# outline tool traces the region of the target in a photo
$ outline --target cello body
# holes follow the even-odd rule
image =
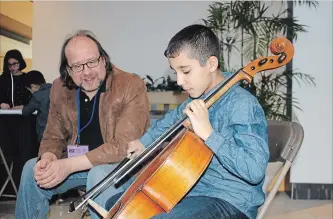
[[[130,187],[120,198],[109,212],[106,218],[129,219],[147,219],[155,215],[165,212],[170,212],[173,207],[179,202],[198,180],[209,164],[213,155],[212,151],[208,148],[200,138],[188,128],[183,128],[160,154],[155,158],[149,164],[136,179]]]

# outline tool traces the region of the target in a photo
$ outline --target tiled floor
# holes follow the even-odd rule
[[[287,194],[283,193],[276,194],[276,196],[268,210],[265,218],[270,219],[333,219],[333,207],[332,200],[291,200]]]
[[[276,195],[276,196],[267,212],[265,219],[333,219],[333,207],[332,200],[290,200],[289,196],[284,193],[280,193]],[[51,207],[50,215],[49,219],[54,219],[61,218],[65,219],[74,218],[78,218],[80,212],[75,212],[71,214],[67,213],[68,209],[68,205],[69,201],[68,200],[64,203],[59,205],[53,204]],[[14,219],[14,213],[15,201],[7,201],[5,202],[0,202],[0,219]],[[91,218],[89,217],[85,217],[85,219]]]

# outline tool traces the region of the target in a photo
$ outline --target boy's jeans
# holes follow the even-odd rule
[[[18,219],[34,219],[47,218],[49,207],[49,202],[53,195],[60,194],[77,187],[82,186],[86,186],[87,191],[100,181],[117,166],[117,164],[111,165],[102,165],[94,167],[88,171],[81,172],[72,174],[58,186],[52,189],[47,190],[39,188],[34,178],[34,173],[33,169],[36,163],[36,157],[26,162],[22,172],[20,185],[16,204],[15,217]],[[121,186],[117,188],[111,186],[95,198],[94,201],[104,208],[107,200],[115,194],[124,191],[124,188]],[[92,219],[100,218],[100,216],[89,208]]]

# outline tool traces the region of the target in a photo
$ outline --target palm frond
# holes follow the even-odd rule
[[[295,6],[299,6],[297,5],[301,6],[306,5],[310,8],[314,7],[315,8],[319,5],[318,1],[308,0],[299,0],[295,1],[295,0],[293,1]]]
[[[295,18],[288,17],[288,8],[271,15],[267,15],[267,11],[271,11],[271,5],[261,1],[221,1],[212,3],[208,10],[209,14],[204,22],[206,26],[211,27],[214,32],[216,32],[219,38],[222,50],[220,59],[221,61],[221,69],[225,70],[230,68],[231,53],[233,56],[240,54],[241,65],[243,65],[244,58],[252,60],[260,56],[265,57],[269,55],[269,47],[271,40],[277,36],[290,34],[290,29],[293,34],[292,36],[293,40],[297,40],[299,33],[306,32],[308,27]],[[295,70],[289,71],[286,70],[280,71],[280,69],[275,71],[263,72],[257,75],[255,81],[248,85],[245,85],[249,91],[255,95],[262,106],[267,118],[282,120],[292,120],[286,114],[287,109],[301,110],[300,104],[298,100],[293,94],[287,93],[287,84],[290,78],[300,86],[302,85],[311,86],[315,86],[315,79],[310,74],[306,74]],[[317,7],[318,1],[304,0],[306,1],[293,1],[294,5],[299,7],[306,6],[310,8]],[[282,5],[287,2],[281,1]]]

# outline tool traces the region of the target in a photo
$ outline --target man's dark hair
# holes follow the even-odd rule
[[[3,75],[8,74],[10,73],[8,63],[9,59],[12,58],[16,60],[20,63],[19,71],[20,69],[20,71],[26,68],[26,63],[20,51],[16,49],[14,49],[6,52],[3,63]]]
[[[194,24],[186,27],[179,31],[170,41],[164,54],[167,58],[174,58],[178,56],[181,52],[188,51],[188,58],[193,58],[198,60],[202,67],[206,63],[209,57],[214,56],[219,60],[220,51],[219,42],[218,38],[211,29],[203,25],[198,24]],[[220,66],[220,62],[219,64],[218,68]]]
[[[109,55],[107,53],[102,47],[92,32],[88,30],[80,30],[75,33],[67,38],[64,43],[61,50],[60,65],[59,69],[62,81],[64,82],[64,86],[65,86],[70,89],[77,88],[77,87],[72,79],[69,75],[68,68],[68,61],[65,52],[66,47],[71,39],[72,39],[79,36],[83,36],[87,37],[96,43],[97,46],[100,54],[100,56],[104,57],[106,64],[106,70],[107,74],[111,74],[112,70],[112,66]]]
[[[31,70],[33,71],[30,71],[24,76],[25,86],[30,88],[30,87],[32,84],[37,85],[41,85],[46,83],[45,79],[42,73],[36,70]]]

